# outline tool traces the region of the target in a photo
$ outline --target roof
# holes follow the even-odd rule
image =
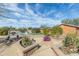
[[[72,27],[79,28],[79,26],[70,24],[61,24],[58,26],[65,25],[63,26],[68,26]]]

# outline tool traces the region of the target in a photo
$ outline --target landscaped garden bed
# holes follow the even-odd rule
[[[24,48],[28,46],[32,45],[32,42],[29,38],[25,37],[21,39],[23,40],[20,41],[21,46],[25,47]]]
[[[67,55],[74,54],[75,54],[79,53],[79,39],[77,35],[72,33],[72,34],[65,35],[67,36],[65,37],[63,42],[63,46],[59,48]]]

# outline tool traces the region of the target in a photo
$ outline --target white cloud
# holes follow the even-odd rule
[[[31,8],[27,5],[29,4],[24,5],[26,6],[26,14],[30,16],[31,16],[35,17],[33,16],[37,17],[38,15],[34,13],[32,9],[29,9]]]
[[[9,9],[13,11],[18,11],[16,12],[20,11],[24,11],[16,6],[19,4],[13,3],[4,3],[3,6],[4,4],[3,8]]]
[[[55,14],[55,18],[60,19],[61,18],[62,19],[64,15],[62,12],[58,12]]]
[[[19,13],[16,12],[12,14],[16,15],[14,16],[23,16]]]
[[[47,16],[51,14],[53,15],[56,11],[57,10],[51,10],[45,14]]]
[[[57,21],[50,18],[46,18],[48,17],[44,18],[33,12],[32,8],[31,10],[27,3],[25,6],[26,6],[26,10],[23,10],[17,7],[17,4],[4,4],[4,8],[6,8],[13,11],[17,11],[12,13],[13,14],[18,17],[20,17],[20,20],[14,19],[10,19],[0,20],[0,24],[4,23],[3,24],[6,26],[10,26],[21,27],[36,27],[34,26],[38,27],[42,25],[45,25],[52,26],[57,24],[61,22],[57,20]],[[51,11],[46,14],[49,15],[50,13],[54,13],[56,11]],[[59,15],[61,14],[57,15],[55,16],[57,17],[61,16]],[[36,7],[40,5],[38,3]],[[37,11],[38,13],[40,12],[38,11]],[[31,20],[29,20],[30,17]],[[23,14],[20,14],[21,13]],[[41,13],[41,15],[42,15],[42,14]],[[45,16],[46,16],[46,15],[45,14]],[[3,25],[1,25],[1,26],[2,26]]]

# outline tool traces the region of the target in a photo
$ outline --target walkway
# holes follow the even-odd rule
[[[36,51],[31,55],[34,56],[57,56],[56,51],[58,54],[63,55],[65,55],[57,48],[55,47],[59,47],[59,45],[61,42],[62,41],[58,42],[57,40],[53,39],[50,41],[43,41],[43,36],[36,36],[38,35],[31,37],[34,38],[38,44],[39,43],[41,46],[41,48]],[[50,49],[53,48],[57,50]],[[58,52],[59,52],[60,53],[58,53]]]
[[[57,56],[57,55],[56,52],[57,52],[60,52],[58,54],[63,55],[61,51],[58,50],[58,48],[55,48],[54,47],[55,46],[56,47],[58,47],[60,45],[61,41],[59,43],[57,40],[53,39],[50,41],[43,41],[43,35],[31,35],[30,37],[35,39],[37,43],[41,45],[42,46],[31,55],[32,56]],[[10,46],[8,46],[2,45],[2,47],[0,46],[1,47],[0,50],[0,55],[3,56],[23,56],[23,52],[19,45],[16,43],[14,44],[13,44]],[[54,48],[55,49],[53,51],[53,49],[50,48]],[[56,51],[55,53],[55,51],[56,50]]]

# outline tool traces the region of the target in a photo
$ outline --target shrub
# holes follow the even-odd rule
[[[77,34],[71,33],[69,34],[67,34],[64,41],[64,46],[66,47],[70,45],[71,44],[76,45],[76,43],[78,39],[79,38],[75,35]]]
[[[36,29],[32,29],[32,33],[36,33],[34,34],[38,33],[41,33],[39,28],[34,28]]]
[[[65,44],[63,45],[66,50],[65,51],[67,50],[67,51],[71,51],[70,53],[72,52],[76,52],[78,48],[79,49],[79,39],[76,34],[72,33],[66,35],[66,36],[63,42]],[[71,50],[72,50],[72,51]]]
[[[50,34],[49,33],[49,30],[46,28],[43,29],[43,34],[46,35]]]
[[[2,27],[4,28],[0,28],[0,35],[7,35],[9,30],[9,28],[7,27]]]
[[[58,26],[54,26],[51,30],[51,35],[54,36],[58,36],[62,34],[63,32],[62,28]]]

